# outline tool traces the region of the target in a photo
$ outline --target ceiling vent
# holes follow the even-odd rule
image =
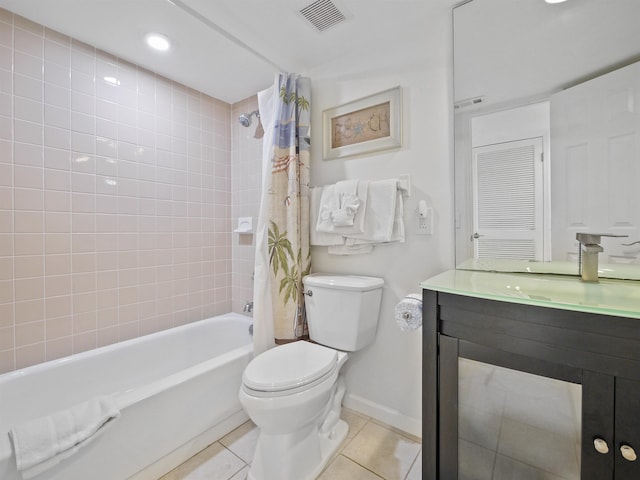
[[[346,17],[331,0],[317,0],[299,11],[299,13],[313,25],[317,30],[321,32],[345,20]]]
[[[485,100],[484,96],[478,96],[480,97],[476,97],[459,101],[454,104],[454,109],[460,109],[469,107],[479,105],[485,102]]]

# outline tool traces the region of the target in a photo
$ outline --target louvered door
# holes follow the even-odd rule
[[[473,237],[475,258],[543,260],[543,213],[542,138],[527,139],[473,148],[474,220],[475,233]]]

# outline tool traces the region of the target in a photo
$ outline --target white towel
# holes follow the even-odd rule
[[[321,197],[318,212],[318,217],[316,227],[317,232],[332,233],[334,226],[331,217],[331,213],[338,208],[338,197],[335,191],[336,187],[335,184],[323,186],[322,188]]]
[[[364,232],[364,228],[368,197],[368,181],[349,180],[347,181],[340,181],[333,185],[328,185],[322,188],[322,192],[318,209],[318,215],[316,226],[317,232],[334,233],[345,235]]]
[[[364,229],[363,233],[358,233],[344,234],[347,238],[347,245],[351,244],[368,243],[384,243],[392,241],[397,215],[396,201],[400,197],[397,187],[397,179],[389,179],[387,180],[373,181],[369,182],[367,204],[367,210],[364,220]],[[401,220],[402,213],[398,216]]]
[[[17,468],[22,474],[23,478],[30,478],[52,467],[73,454],[80,448],[91,441],[116,419],[121,415],[113,398],[105,396],[95,398],[66,410],[55,413],[51,415],[31,420],[12,428],[9,433],[13,442]]]
[[[356,213],[360,204],[358,197],[352,193],[338,194],[339,204],[339,208],[331,212],[331,220],[335,226],[340,227],[353,226]]]
[[[318,222],[318,216],[321,196],[323,191],[323,187],[315,187],[310,189],[310,244],[313,246],[323,246],[340,245],[344,244],[345,239],[341,234],[321,232],[317,230],[316,226]]]
[[[391,238],[389,242],[405,243],[405,230],[403,217],[404,211],[404,202],[401,190],[397,190],[396,205],[394,220],[394,224]]]
[[[374,245],[368,244],[366,245],[357,245],[347,246],[349,245],[329,246],[328,249],[328,253],[334,255],[352,255],[367,254],[373,252]]]
[[[349,229],[337,227],[336,230],[344,235],[354,232],[358,233],[360,232],[364,232],[365,220],[367,208],[369,181],[357,181],[357,189],[356,189],[359,206],[354,216],[352,229]]]
[[[363,240],[351,238],[346,238],[345,246],[353,246],[377,243],[405,243],[405,230],[403,217],[404,211],[403,203],[404,203],[402,192],[398,189],[396,201],[396,208],[392,233],[389,242],[376,242],[368,240]]]

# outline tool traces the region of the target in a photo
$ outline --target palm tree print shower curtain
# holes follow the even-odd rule
[[[275,111],[276,116],[271,147],[271,175],[268,190],[268,239],[267,243],[274,329],[276,343],[297,338],[307,333],[304,311],[304,297],[302,293],[302,278],[310,272],[309,219],[310,114],[310,78],[284,73],[279,76],[278,94]]]

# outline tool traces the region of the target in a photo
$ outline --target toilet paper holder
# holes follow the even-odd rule
[[[419,293],[414,293],[405,296],[396,306],[394,310],[394,316],[398,325],[401,330],[406,332],[416,330],[422,326],[422,295]]]

